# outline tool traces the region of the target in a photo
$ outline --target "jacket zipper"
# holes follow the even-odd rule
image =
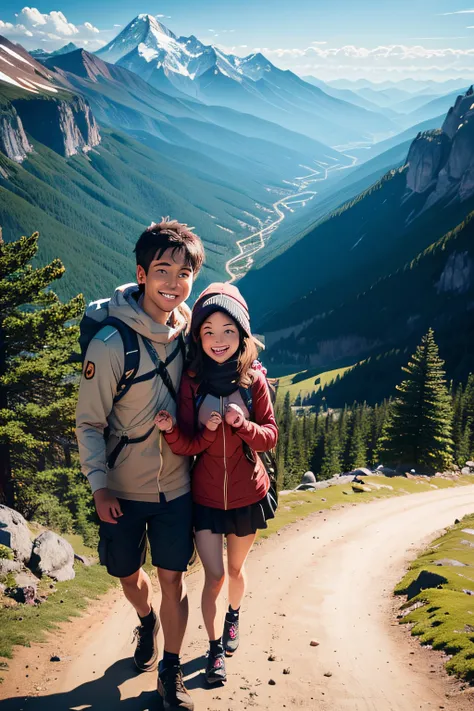
[[[224,509],[227,510],[228,490],[228,476],[227,472],[226,451],[225,425],[224,410],[223,401],[223,397],[221,395],[220,400],[223,431],[223,443],[224,475]]]
[[[162,438],[163,436],[161,430],[159,433],[159,441],[160,461],[160,465],[157,477],[158,493],[161,494],[161,492],[160,479],[163,467],[163,459],[162,442]]]

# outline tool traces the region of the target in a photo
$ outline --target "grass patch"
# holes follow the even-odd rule
[[[279,382],[277,394],[278,401],[283,400],[289,390],[292,404],[300,393],[303,398],[314,391],[318,391],[327,386],[335,381],[338,375],[342,377],[353,365],[332,370],[319,372],[314,372],[310,375],[310,371],[302,371],[298,373],[284,376],[279,378]],[[308,376],[304,377],[307,372]]]
[[[395,589],[395,594],[404,595],[415,584],[420,575],[435,574],[444,578],[435,588],[426,588],[401,606],[406,613],[401,622],[412,625],[411,634],[420,638],[421,643],[443,651],[451,657],[446,664],[447,671],[469,682],[474,683],[474,597],[463,591],[474,591],[474,534],[463,533],[463,529],[474,529],[474,514],[466,517],[433,542],[430,547],[413,562],[408,572]],[[436,564],[443,559],[455,560],[464,563],[463,567]]]
[[[75,566],[76,576],[74,580],[55,583],[56,591],[49,594],[47,601],[37,606],[21,605],[0,607],[0,628],[2,632],[0,638],[0,657],[12,658],[13,648],[16,644],[29,647],[31,643],[44,641],[46,631],[53,630],[62,622],[78,616],[88,605],[90,601],[96,599],[103,594],[114,584],[114,580],[108,575],[106,569],[98,565],[87,566],[77,563]],[[47,589],[52,581],[48,578],[44,578],[40,582],[38,590],[39,594]]]

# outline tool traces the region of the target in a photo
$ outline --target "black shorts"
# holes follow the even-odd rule
[[[168,570],[180,572],[185,572],[194,550],[192,526],[192,501],[191,492],[167,502],[164,498],[159,502],[144,502],[119,499],[123,515],[117,519],[117,524],[100,522],[99,562],[106,567],[109,574],[119,578],[127,577],[138,571],[145,561],[147,536],[150,545],[152,562],[154,566]]]

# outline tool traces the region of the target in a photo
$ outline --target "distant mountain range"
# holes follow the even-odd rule
[[[391,171],[368,189],[325,218],[294,245],[260,269],[252,270],[240,284],[253,312],[260,315],[256,320],[258,331],[265,334],[268,362],[295,370],[333,368],[370,359],[362,369],[350,373],[335,386],[332,401],[330,389],[325,395],[329,405],[338,406],[350,399],[381,398],[389,395],[406,354],[431,326],[435,329],[442,353],[447,358],[450,377],[464,378],[473,366],[471,343],[474,335],[474,95],[470,89],[449,111],[441,129],[420,132],[411,145],[403,167]],[[256,285],[266,284],[264,291]]]
[[[376,134],[395,132],[398,128],[385,116],[337,99],[304,81],[290,71],[279,70],[259,52],[244,58],[224,53],[218,48],[203,44],[195,37],[178,37],[151,15],[139,15],[111,42],[96,53],[101,59],[133,71],[157,89],[179,97],[185,94],[208,104],[224,106],[268,120],[331,145],[352,140],[370,140]]]
[[[373,397],[385,397],[395,367],[428,326],[434,326],[449,360],[450,373],[460,377],[472,366],[467,343],[472,334],[474,263],[471,214],[474,210],[474,98],[471,89],[458,98],[459,82],[434,86],[431,82],[384,84],[307,81],[277,68],[260,53],[240,58],[201,43],[196,37],[178,37],[150,15],[140,15],[96,55],[70,44],[53,53],[30,53],[0,36],[0,223],[7,241],[39,229],[41,235],[39,260],[43,262],[59,255],[68,269],[58,288],[62,297],[85,291],[87,297],[107,296],[117,284],[133,278],[132,245],[145,224],[169,214],[196,227],[206,244],[207,264],[197,287],[227,278],[226,263],[237,254],[236,242],[256,234],[262,250],[243,257],[248,273],[239,283],[250,303],[255,327],[266,336],[268,362],[275,368],[315,370],[364,362],[333,387],[334,403],[365,396],[364,387],[377,376],[380,387],[371,389]]]
[[[80,49],[75,43],[71,42],[58,49],[54,51],[49,51],[39,48],[35,50],[32,50],[28,53],[34,58],[40,60],[68,53]]]

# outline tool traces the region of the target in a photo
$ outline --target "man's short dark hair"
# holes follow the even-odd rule
[[[173,256],[176,251],[182,251],[184,255],[184,263],[192,268],[195,277],[199,272],[204,262],[204,249],[201,239],[187,225],[164,217],[160,223],[152,223],[140,236],[135,246],[136,263],[144,269],[147,274],[151,264],[155,259],[159,259],[167,249],[173,249]]]

